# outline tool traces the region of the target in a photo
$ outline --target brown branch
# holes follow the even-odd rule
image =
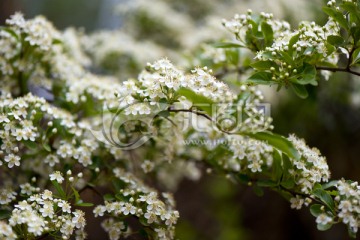
[[[353,71],[351,68],[351,62],[352,56],[356,48],[353,47],[349,52],[348,60],[347,63],[346,67],[342,68],[331,67],[319,66],[315,66],[317,70],[322,70],[334,72],[347,72],[354,75],[359,76],[360,76],[360,72]]]
[[[204,113],[197,111],[191,110],[193,109],[172,109],[171,107],[167,109],[169,110],[167,111],[172,112],[186,112],[195,114],[203,117],[214,123],[220,131],[226,134],[233,135],[237,133],[235,133],[229,132],[225,130],[222,129],[210,116]]]
[[[88,185],[85,186],[77,192],[80,194],[87,189],[90,189],[91,190],[98,195],[98,196],[103,197],[103,193],[102,195],[95,187]]]
[[[169,108],[168,111],[171,112],[186,112],[195,114],[203,117],[213,122],[213,119],[211,117],[204,113],[197,111],[196,111],[189,109],[175,109]]]
[[[317,71],[318,70],[322,70],[334,72],[346,72],[350,73],[354,75],[360,76],[360,72],[357,72],[352,70],[348,67],[344,68],[337,68],[321,66],[316,66]]]

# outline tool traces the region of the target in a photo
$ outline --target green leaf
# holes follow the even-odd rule
[[[57,181],[53,180],[54,181],[51,181],[53,185],[59,194],[62,199],[66,200],[66,194],[62,187]]]
[[[74,204],[76,205],[74,206],[85,207],[91,207],[95,205],[93,203],[79,202]]]
[[[111,201],[115,200],[115,197],[111,194],[105,194],[103,197],[105,201]]]
[[[329,223],[325,225],[321,224],[317,224],[317,229],[321,231],[325,231],[331,228],[333,226],[331,225],[333,224]]]
[[[245,134],[252,138],[266,142],[278,150],[284,153],[290,157],[291,158],[299,159],[300,157],[299,153],[298,152],[294,146],[289,140],[284,137],[280,135],[269,132],[257,132],[259,133],[251,134]]]
[[[262,187],[275,187],[279,185],[275,182],[271,180],[259,180],[256,182],[257,186]]]
[[[324,7],[322,8],[325,13],[331,17],[337,22],[339,23],[339,25],[346,29],[348,29],[348,23],[344,15],[340,12],[332,8],[328,7]]]
[[[14,31],[10,28],[4,27],[0,27],[1,32],[2,31],[5,31],[9,33],[11,35],[18,41],[19,41],[19,36],[17,35],[15,31]]]
[[[78,192],[74,187],[71,187],[72,190],[74,194],[75,198],[75,202],[78,203],[76,202],[81,202],[82,201]]]
[[[336,186],[338,182],[338,180],[333,180],[329,182],[322,185],[322,189],[325,189],[323,190]]]
[[[210,44],[214,47],[217,48],[242,48],[246,47],[242,45],[237,43],[227,42],[219,42],[217,43]]]
[[[287,189],[291,189],[294,188],[295,184],[295,183],[294,179],[289,178],[289,179],[286,180],[281,182],[281,186],[282,186]]]
[[[7,210],[0,209],[0,220],[6,219],[10,217],[11,215],[11,211]]]
[[[266,46],[271,46],[273,42],[274,36],[273,30],[271,26],[267,23],[264,20],[261,24],[261,31],[263,34],[263,35],[265,42]]]
[[[116,199],[122,201],[126,201],[127,200],[126,197],[123,196],[123,194],[119,193],[118,192],[115,196]]]
[[[49,144],[44,142],[43,141],[42,145],[45,150],[49,152],[51,152],[51,148]]]
[[[245,81],[248,83],[250,83],[264,85],[270,85],[276,83],[271,79],[272,77],[272,73],[266,72],[258,72],[254,74]]]
[[[332,212],[334,212],[335,206],[333,199],[330,195],[330,194],[325,191],[326,190],[320,189],[316,189],[313,191],[313,195],[320,199]]]
[[[300,73],[300,77],[295,80],[296,83],[302,85],[311,84],[316,86],[317,85],[316,76],[317,72],[315,66],[312,65],[307,63],[304,63],[303,69]]]
[[[331,35],[327,37],[327,42],[331,44],[332,45],[337,47],[343,44],[344,43],[344,39],[340,36],[335,35]]]
[[[353,21],[357,22],[356,26],[357,25],[360,23],[360,12],[358,6],[356,5],[352,2],[344,2],[339,5],[339,6],[343,9],[349,12],[350,14],[350,22],[354,22]]]
[[[354,65],[360,62],[360,48],[358,48],[353,52],[352,57],[352,61],[351,65]]]
[[[191,90],[186,88],[181,88],[176,92],[180,95],[184,96],[189,100],[198,108],[204,111],[211,117],[212,117],[212,109],[214,102],[208,98],[199,94],[198,94]]]
[[[281,55],[282,59],[290,65],[294,66],[296,65],[294,61],[292,56],[288,55],[290,54],[286,52],[282,52]]]
[[[170,112],[168,111],[162,111],[160,112],[156,115],[164,118],[165,118],[169,116],[170,114]]]
[[[30,140],[26,141],[23,141],[24,145],[29,148],[32,149],[36,149],[38,145],[37,143]]]
[[[238,49],[228,49],[226,51],[225,50],[226,58],[229,62],[235,66],[238,66],[239,64],[240,57],[240,53],[239,53]]]
[[[293,90],[299,97],[304,99],[308,97],[308,93],[305,87],[305,86],[293,83],[292,85],[291,83],[291,86]]]
[[[283,155],[283,163],[284,175],[289,175],[284,179],[287,179],[291,177],[292,179],[293,177],[293,176],[289,174],[289,170],[293,168],[293,163],[292,163],[287,155]]]
[[[278,67],[275,62],[271,61],[257,61],[255,62],[250,64],[250,66],[254,68],[254,69],[261,70],[270,70],[271,67],[273,67],[277,69]]]
[[[125,187],[126,184],[122,181],[120,179],[114,178],[112,181],[113,185],[115,189],[115,192],[118,192]]]
[[[277,150],[276,149],[273,153],[273,163],[272,167],[273,171],[272,175],[274,180],[278,183],[279,183],[283,174],[282,159],[282,154]]]
[[[297,34],[290,38],[292,39],[289,40],[289,44],[288,47],[289,45],[289,50],[292,49],[293,45],[297,42],[298,42],[300,35],[300,33]]]
[[[320,204],[313,204],[312,206],[311,204],[310,210],[311,214],[315,217],[319,216],[320,214],[324,213],[324,211],[320,209],[324,206]]]

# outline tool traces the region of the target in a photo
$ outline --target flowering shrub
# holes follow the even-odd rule
[[[273,14],[263,13],[257,15],[251,11],[222,22],[231,35],[212,44],[200,44],[192,61],[203,64],[207,62],[213,70],[206,66],[194,67],[177,67],[166,57],[147,64],[137,77],[119,81],[115,75],[122,72],[114,71],[114,76],[97,75],[90,70],[96,68],[107,71],[108,56],[119,50],[116,45],[105,46],[107,34],[84,36],[74,30],[58,31],[42,16],[26,21],[21,13],[15,13],[0,30],[0,80],[1,84],[0,109],[0,237],[7,239],[39,239],[47,237],[85,239],[86,216],[83,210],[88,207],[112,240],[137,235],[150,239],[174,239],[176,225],[179,215],[171,192],[182,178],[198,179],[205,167],[208,173],[222,174],[233,180],[261,189],[268,188],[280,193],[290,202],[291,208],[309,207],[319,230],[327,230],[334,224],[342,222],[347,226],[350,236],[355,237],[360,223],[360,188],[357,183],[349,180],[330,180],[330,172],[325,157],[315,148],[310,147],[295,135],[282,136],[273,132],[274,127],[263,102],[263,95],[256,85],[274,85],[291,89],[303,99],[308,95],[306,85],[317,85],[320,78],[328,79],[331,73],[339,71],[358,76],[357,67],[360,61],[360,1],[343,1],[339,4],[332,0],[323,9],[330,19],[324,26],[302,21],[297,29],[293,29],[289,23],[274,19]],[[102,202],[84,202],[84,190],[90,190],[101,197]],[[340,56],[346,58],[346,66],[341,66]],[[242,53],[247,60],[246,65],[240,57]],[[137,69],[137,64],[127,74]],[[170,192],[159,192],[165,188]]]

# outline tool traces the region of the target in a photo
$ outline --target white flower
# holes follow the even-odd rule
[[[53,202],[49,201],[44,201],[43,206],[39,211],[42,215],[44,217],[48,217],[53,218],[54,212],[53,206]]]
[[[10,154],[6,156],[5,155],[4,161],[8,163],[8,167],[11,168],[15,165],[16,166],[20,166],[20,159],[22,159],[18,156],[11,153],[12,154]]]
[[[44,162],[49,164],[50,167],[54,167],[55,165],[56,164],[60,162],[58,157],[57,156],[52,154],[48,154],[44,160]]]
[[[17,239],[17,235],[14,233],[12,228],[6,223],[2,221],[0,221],[0,239],[13,240]]]
[[[50,180],[53,181],[55,180],[56,181],[59,183],[62,183],[64,181],[64,177],[63,177],[61,172],[59,171],[57,171],[49,175],[50,176]]]
[[[98,205],[100,206],[95,207],[93,211],[94,215],[96,216],[94,217],[103,216],[106,211],[106,207],[102,205]]]
[[[6,189],[1,189],[0,194],[0,205],[3,204],[4,204],[4,205],[9,203],[16,199],[16,197],[17,193],[15,192],[10,188],[4,188]]]
[[[291,208],[295,209],[299,209],[297,210],[301,209],[301,208],[304,203],[304,199],[300,198],[300,196],[296,195],[296,198],[292,198],[290,199],[291,207]]]
[[[125,203],[125,205],[121,208],[121,212],[125,215],[129,215],[130,214],[134,215],[136,212],[136,207],[134,206],[130,203]]]
[[[10,17],[10,19],[7,19],[6,22],[7,24],[19,27],[20,28],[24,28],[26,23],[25,19],[24,18],[22,13],[18,12],[15,13],[15,14]]]
[[[15,136],[17,141],[21,141],[22,139],[26,140],[28,139],[24,130],[22,129],[15,129],[15,131],[12,131],[12,136],[13,134],[14,138]]]
[[[59,203],[58,201],[58,206],[61,207],[63,212],[71,213],[71,207],[69,203],[65,201],[60,201]]]
[[[53,194],[52,192],[48,190],[43,190],[45,191],[41,194],[41,198],[44,200],[52,200],[53,198]]]
[[[339,191],[340,195],[345,195],[346,197],[355,196],[356,193],[354,189],[351,188],[350,184],[347,183],[343,180],[339,180],[341,181],[338,181],[337,187]]]
[[[319,215],[316,219],[316,223],[323,225],[325,225],[332,222],[332,218],[327,215],[328,214],[323,213]]]

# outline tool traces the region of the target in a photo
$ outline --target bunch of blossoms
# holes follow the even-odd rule
[[[227,85],[215,79],[206,68],[198,68],[186,75],[172,65],[169,61],[161,60],[149,65],[149,69],[144,71],[137,80],[130,80],[120,84],[115,84],[112,90],[115,94],[108,94],[110,82],[104,86],[95,84],[96,77],[84,70],[80,64],[71,65],[75,62],[58,47],[54,50],[46,61],[54,64],[54,68],[50,68],[52,79],[59,85],[66,85],[59,91],[53,91],[54,96],[63,98],[72,86],[72,81],[65,79],[70,76],[74,79],[80,79],[84,82],[90,82],[86,89],[79,86],[77,92],[80,100],[85,99],[81,103],[70,97],[56,103],[66,108],[70,102],[70,106],[90,106],[96,108],[109,100],[110,106],[116,100],[125,107],[131,103],[123,115],[131,115],[141,118],[145,116],[160,113],[150,107],[163,101],[166,107],[162,109],[164,118],[153,127],[161,130],[162,126],[169,128],[165,121],[176,123],[176,117],[184,113],[197,115],[218,126],[219,122],[211,109],[200,104],[222,103],[222,96],[228,101],[220,112],[234,117],[234,109],[230,107],[230,113],[228,106],[241,101],[243,108],[250,107],[245,114],[246,128],[230,133],[231,128],[220,128],[219,137],[230,135],[242,135],[250,137],[243,139],[253,144],[253,138],[259,141],[254,150],[267,165],[261,165],[261,177],[267,178],[270,174],[272,179],[256,183],[260,186],[272,187],[276,190],[290,194],[298,199],[308,195],[320,202],[323,208],[332,212],[341,206],[333,204],[333,199],[320,183],[327,180],[328,176],[324,161],[316,151],[307,149],[302,144],[297,151],[291,142],[280,136],[264,131],[270,129],[270,123],[256,114],[259,111],[251,106],[262,97],[253,88],[241,87],[239,96],[231,92]],[[130,215],[142,219],[141,223],[146,229],[150,226],[148,235],[154,238],[173,238],[172,234],[178,213],[172,208],[167,195],[162,199],[151,199],[158,194],[153,190],[143,187],[141,182],[134,180],[132,173],[147,178],[135,171],[138,163],[145,164],[152,168],[151,160],[137,161],[133,158],[134,153],[139,154],[137,158],[143,160],[143,156],[155,156],[151,153],[159,150],[158,146],[150,141],[142,148],[129,152],[128,156],[121,152],[114,151],[119,161],[113,161],[113,157],[106,151],[97,151],[97,147],[107,147],[97,145],[97,141],[89,137],[82,130],[92,125],[82,118],[90,116],[88,112],[77,109],[70,109],[73,114],[45,103],[44,99],[29,94],[25,97],[2,99],[2,108],[6,114],[2,118],[4,129],[4,136],[15,138],[10,141],[20,146],[5,145],[5,149],[10,151],[1,154],[11,154],[13,165],[10,169],[39,171],[33,166],[25,166],[31,161],[24,161],[30,148],[35,147],[30,135],[26,141],[21,135],[20,144],[12,134],[11,122],[15,122],[15,129],[23,127],[22,120],[30,120],[40,134],[33,137],[35,142],[39,143],[31,153],[30,157],[39,158],[50,156],[46,162],[51,167],[56,166],[58,158],[61,167],[67,164],[78,167],[95,177],[106,176],[106,181],[115,175],[116,179],[112,181],[115,186],[114,194],[105,196],[106,204],[96,208],[95,215],[109,213],[112,219],[104,223],[104,227],[116,238],[122,234],[122,223],[118,222],[119,229],[111,228],[109,224],[117,222],[118,218]],[[239,176],[243,169],[246,176],[253,168],[257,174],[259,170],[255,162],[234,173],[234,169],[229,169],[222,159],[231,158],[234,152],[220,147],[213,149],[200,148],[203,153],[203,162],[215,167],[221,163],[219,168],[223,172]],[[28,225],[37,234],[33,228],[39,229],[46,228],[43,214],[50,214],[52,208],[37,200],[36,194],[28,199],[36,213],[33,217],[39,217],[38,225]],[[186,149],[176,153],[182,159],[188,160],[193,158]],[[62,175],[55,171],[50,177],[51,181],[61,183]],[[44,115],[54,114],[56,121],[37,120],[38,112],[40,120]],[[16,194],[9,190],[7,203],[11,203]],[[51,128],[51,133],[57,135],[49,141],[46,128]],[[10,175],[9,166],[2,165],[0,170]],[[323,214],[318,220],[322,227],[327,220]],[[38,191],[23,185],[20,191]],[[71,215],[83,223],[81,213]],[[340,196],[346,194],[339,184],[338,191]],[[310,184],[300,179],[311,176]],[[15,206],[14,217],[22,208]],[[61,185],[54,185],[61,195]],[[151,91],[151,83],[155,83],[155,91]],[[61,125],[62,131],[52,129]],[[92,98],[80,97],[88,93]],[[312,173],[312,167],[321,172]],[[210,130],[204,135],[212,137]],[[75,199],[80,197],[75,189]],[[56,64],[56,60],[61,60],[63,64]],[[185,104],[185,107],[177,105],[178,102]],[[129,131],[135,126],[130,126],[125,132]],[[130,157],[132,161],[121,161]],[[48,176],[42,176],[46,183]],[[13,167],[19,163],[21,168]],[[11,102],[16,102],[15,106],[11,106]],[[137,104],[141,107],[134,107],[133,103]],[[189,130],[185,136],[193,133]],[[120,209],[111,209],[120,205]],[[269,171],[274,170],[274,177]],[[72,118],[78,116],[77,122]],[[245,151],[251,160],[250,153]],[[67,140],[75,137],[75,141]],[[91,96],[97,93],[101,96]],[[27,111],[22,110],[26,105]],[[169,133],[163,130],[162,134]],[[66,193],[62,200],[67,198]],[[120,170],[119,165],[125,170]],[[235,152],[239,156],[241,152]],[[115,172],[109,171],[115,168]],[[66,225],[66,221],[60,221]],[[39,173],[44,172],[43,168]],[[147,198],[151,198],[148,203]]]
[[[75,104],[86,102],[88,97],[102,100],[111,97],[107,93],[115,88],[119,85],[113,77],[103,77],[92,74],[85,70],[83,66],[89,66],[89,60],[80,48],[80,41],[69,31],[62,34],[55,30],[49,22],[44,17],[38,17],[32,20],[25,20],[21,13],[15,13],[7,22],[8,26],[1,29],[0,33],[3,37],[0,40],[4,49],[9,49],[6,54],[1,54],[0,58],[6,57],[3,62],[10,65],[2,67],[1,75],[4,86],[2,90],[5,94],[7,92],[17,96],[30,91],[40,95],[49,100],[53,100],[56,96],[56,102],[63,98],[68,102]],[[12,69],[8,72],[6,69]]]
[[[229,150],[233,152],[232,158],[222,159],[219,163],[223,168],[235,172],[247,173],[249,170],[251,173],[262,172],[262,168],[271,168],[273,161],[273,148],[269,145],[261,141],[256,140],[252,139],[247,139],[246,137],[238,136],[229,136],[228,138]]]
[[[233,20],[228,21],[224,20],[224,25],[229,31],[233,33],[238,41],[233,43],[233,47],[244,47],[250,50],[256,54],[255,60],[250,66],[255,69],[255,73],[246,80],[248,83],[269,85],[276,84],[281,88],[283,86],[291,86],[295,92],[301,97],[307,97],[307,92],[303,85],[310,84],[317,85],[316,76],[317,66],[334,66],[338,61],[338,49],[346,53],[346,48],[338,48],[338,42],[340,37],[340,24],[331,17],[324,26],[320,26],[313,22],[301,22],[297,30],[291,31],[289,23],[272,20],[272,15],[263,13],[258,16],[249,11],[247,15],[236,16]],[[330,76],[328,72],[322,71],[326,79]]]
[[[267,31],[270,27],[273,32],[273,39],[275,39],[286,36],[290,33],[290,24],[287,22],[273,19],[273,14],[261,12],[260,16],[253,15],[252,10],[248,10],[248,14],[241,14],[243,15],[236,14],[232,20],[223,20],[223,24],[226,29],[235,35],[236,39],[243,43],[252,50],[256,51],[260,50],[260,46],[253,42],[251,42],[251,38],[247,37],[250,33],[256,35],[257,33]],[[261,22],[261,24],[257,23]]]
[[[138,77],[138,81],[130,80],[123,82],[123,88],[116,94],[119,96],[120,106],[130,105],[126,110],[126,114],[151,114],[150,107],[164,100],[168,103],[171,104],[177,101],[180,96],[178,92],[181,88],[187,88],[192,90],[197,94],[199,94],[215,102],[222,100],[226,102],[229,102],[235,99],[235,95],[230,90],[228,86],[224,83],[215,79],[206,68],[202,69],[198,68],[193,70],[192,74],[186,75],[180,70],[175,67],[168,59],[161,59],[147,66],[147,70],[142,72]]]
[[[76,239],[85,239],[86,235],[84,232],[85,223],[85,214],[80,210],[72,211],[70,203],[64,200],[56,198],[51,191],[45,189],[44,193],[31,195],[27,200],[20,201],[15,205],[9,220],[9,225],[15,229],[16,229],[20,226],[26,230],[18,233],[18,236],[22,238],[30,239],[41,236],[45,234],[50,234],[55,235],[60,234],[63,239],[69,239],[75,231]]]
[[[29,169],[33,170],[37,169],[38,173],[47,175],[48,171],[61,161],[65,161],[74,160],[84,166],[91,164],[91,154],[96,150],[98,145],[92,135],[87,131],[88,125],[85,121],[81,122],[75,123],[72,115],[65,111],[52,106],[43,99],[29,94],[23,97],[14,99],[11,98],[3,100],[0,105],[2,116],[0,124],[2,126],[1,135],[1,155],[5,156],[1,164],[7,164],[7,168],[19,167],[22,159],[18,154],[26,155],[25,159],[32,157],[32,162],[25,161],[22,170]],[[58,131],[62,131],[63,137],[58,136]],[[40,128],[34,126],[44,126]],[[41,143],[39,146],[35,143]]]
[[[105,230],[108,231],[110,239],[114,240],[118,239],[123,235],[131,235],[131,230],[124,221],[119,221],[115,219],[125,219],[131,216],[138,218],[143,225],[151,227],[146,229],[148,235],[155,239],[174,239],[174,223],[175,225],[179,216],[178,211],[174,210],[175,205],[173,197],[167,193],[162,193],[163,202],[159,197],[156,191],[146,186],[139,180],[136,177],[120,168],[116,168],[114,171],[114,175],[118,180],[117,184],[125,185],[113,196],[108,194],[105,205],[98,205],[94,210],[95,216],[110,216],[102,224]]]
[[[305,144],[304,140],[300,139],[293,135],[290,135],[288,139],[292,142],[300,154],[300,159],[292,159],[293,168],[289,169],[289,173],[293,176],[297,186],[302,193],[309,194],[314,187],[316,183],[329,181],[330,176],[330,172],[325,157],[321,156],[319,150],[315,148],[310,148]]]
[[[0,29],[0,42],[4,51],[2,51],[0,57],[2,82],[4,80],[4,91],[12,92],[17,95],[25,93],[28,86],[27,82],[48,87],[50,84],[46,76],[46,68],[43,67],[42,59],[48,57],[49,53],[51,53],[55,45],[53,44],[60,36],[59,32],[44,18],[40,16],[28,21],[24,19],[21,13],[16,13],[11,18],[6,21],[8,27]]]
[[[21,13],[17,13],[11,17],[13,18],[6,20],[7,24],[14,27],[14,31],[18,34],[23,31],[27,36],[24,40],[32,46],[38,46],[42,50],[46,51],[52,48],[53,44],[53,38],[59,38],[59,32],[54,28],[52,24],[47,21],[43,16],[39,16],[29,21],[25,21]]]
[[[17,236],[14,232],[12,228],[6,223],[2,221],[0,221],[0,237],[3,239],[11,240],[15,240],[17,237]]]
[[[323,64],[325,61],[331,65],[335,65],[338,61],[338,56],[335,50],[335,48],[327,43],[327,38],[330,36],[340,36],[340,29],[336,22],[329,18],[329,21],[322,27],[313,22],[301,22],[298,29],[292,33],[286,34],[280,38],[275,40],[272,46],[267,48],[263,51],[258,51],[256,58],[262,61],[270,61],[274,63],[276,62],[275,58],[278,56],[286,56],[287,53],[292,59],[290,62],[284,57],[283,61],[274,65],[270,70],[273,72],[271,79],[275,81],[284,81],[284,79],[291,79],[298,76],[297,73],[302,70],[297,59],[313,64]],[[311,82],[312,84],[316,84],[315,82]]]
[[[360,195],[359,193],[360,187],[357,182],[346,181],[343,179],[336,182],[336,187],[340,194],[335,198],[336,205],[337,203],[339,211],[338,210],[337,216],[343,223],[348,225],[350,232],[356,234],[360,225]],[[324,219],[332,218],[328,221],[334,221],[335,216],[325,213],[327,218]],[[323,220],[322,224],[326,224]]]
[[[327,188],[332,189],[337,193],[334,199],[330,198],[327,194],[327,203],[325,206],[318,204],[313,204],[310,209],[312,214],[316,217],[316,222],[319,230],[325,230],[329,229],[332,225],[336,223],[341,222],[347,225],[350,236],[355,238],[359,228],[360,224],[360,197],[359,192],[360,188],[357,182],[349,181],[342,180],[335,181],[337,180],[332,181],[327,184]],[[312,202],[314,198],[307,198],[305,199],[297,194],[296,198],[291,198],[292,208],[300,209],[304,203],[307,207],[307,205]]]

